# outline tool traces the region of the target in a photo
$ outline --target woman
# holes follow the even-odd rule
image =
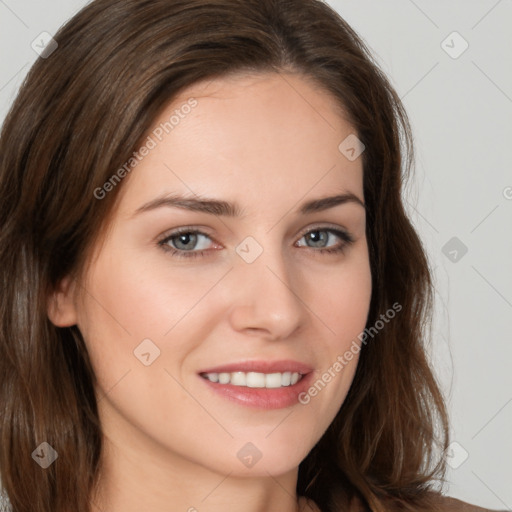
[[[212,511],[237,508],[246,511],[409,511],[483,510],[443,496],[434,486],[443,479],[449,435],[446,408],[422,346],[432,301],[430,273],[422,246],[400,202],[401,183],[412,162],[411,134],[402,104],[356,34],[336,13],[319,1],[237,0],[95,0],[67,23],[32,69],[4,125],[0,145],[0,264],[3,290],[1,343],[2,447],[0,471],[13,511]]]

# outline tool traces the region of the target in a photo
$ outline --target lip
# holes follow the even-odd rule
[[[279,361],[248,361],[228,364],[211,368],[201,371],[198,375],[202,382],[214,393],[238,405],[264,410],[280,409],[293,406],[299,403],[299,395],[304,392],[310,387],[314,374],[313,370],[307,365],[293,360],[283,360]],[[281,373],[287,371],[300,373],[304,376],[296,384],[279,388],[253,388],[228,384],[215,383],[200,375],[207,373],[231,373],[236,371],[270,373]]]
[[[239,371],[244,372],[275,373],[282,373],[287,371],[300,373],[304,375],[310,373],[313,369],[306,364],[292,360],[278,360],[274,361],[260,360],[245,360],[247,361],[236,362],[214,367],[211,367],[200,371],[199,374],[210,373],[230,373]]]

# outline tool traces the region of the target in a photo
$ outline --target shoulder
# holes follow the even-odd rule
[[[447,496],[438,496],[439,509],[443,512],[507,512],[505,511],[498,511],[494,509],[483,508],[475,505],[473,505],[455,498]]]

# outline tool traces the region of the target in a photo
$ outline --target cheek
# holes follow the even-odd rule
[[[340,407],[349,389],[358,364],[361,347],[361,336],[365,329],[370,305],[372,289],[371,271],[366,250],[353,254],[351,259],[345,266],[341,265],[337,271],[317,282],[315,295],[311,295],[315,309],[323,325],[329,330],[330,334],[324,337],[324,353],[322,359],[323,366],[318,375],[317,392],[329,386],[330,399],[318,405],[325,409],[322,414],[332,418]]]
[[[322,353],[321,359],[322,367],[318,373],[315,388],[304,401],[314,403],[322,410],[321,415],[333,418],[337,410],[341,406],[350,386],[358,364],[362,337],[367,321],[372,291],[371,271],[366,244],[362,245],[352,252],[344,263],[334,267],[332,271],[317,273],[317,279],[309,281],[309,295],[311,303],[309,305],[316,315],[318,320],[316,330],[324,333],[323,342],[316,350]],[[318,395],[329,395],[329,400],[317,400],[312,398]],[[329,390],[324,392],[324,387]]]
[[[311,292],[312,302],[311,306],[331,332],[332,336],[328,338],[333,346],[339,350],[344,348],[349,340],[351,340],[364,330],[366,323],[371,299],[372,287],[371,271],[366,250],[361,250],[351,255],[350,260],[329,272],[326,272],[309,285],[314,287],[315,293]]]
[[[98,261],[86,284],[87,294],[87,302],[84,309],[95,315],[94,323],[114,330],[124,338],[127,334],[134,340],[146,337],[162,338],[177,324],[189,314],[223,274],[223,270],[218,268],[204,269],[199,272],[190,268],[167,265],[164,258],[157,264],[152,260],[146,259],[140,254],[130,255],[128,251],[111,251],[112,257],[106,256]]]
[[[140,370],[142,365],[136,354],[140,347],[145,347],[144,354],[149,347],[151,358],[157,356],[151,368],[180,367],[189,352],[207,338],[215,303],[205,310],[203,303],[208,304],[208,293],[225,273],[227,269],[215,268],[198,271],[183,267],[179,269],[166,266],[144,261],[144,257],[130,255],[128,250],[114,251],[106,251],[96,262],[84,284],[84,300],[78,311],[78,326],[85,340],[92,364],[104,390],[109,389],[129,370]]]

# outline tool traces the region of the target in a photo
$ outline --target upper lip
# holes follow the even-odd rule
[[[245,361],[235,362],[205,369],[200,371],[199,374],[212,373],[231,373],[239,371],[244,372],[273,373],[296,372],[304,375],[312,371],[312,368],[306,364],[292,360],[278,360],[274,361],[262,360],[247,360]]]

